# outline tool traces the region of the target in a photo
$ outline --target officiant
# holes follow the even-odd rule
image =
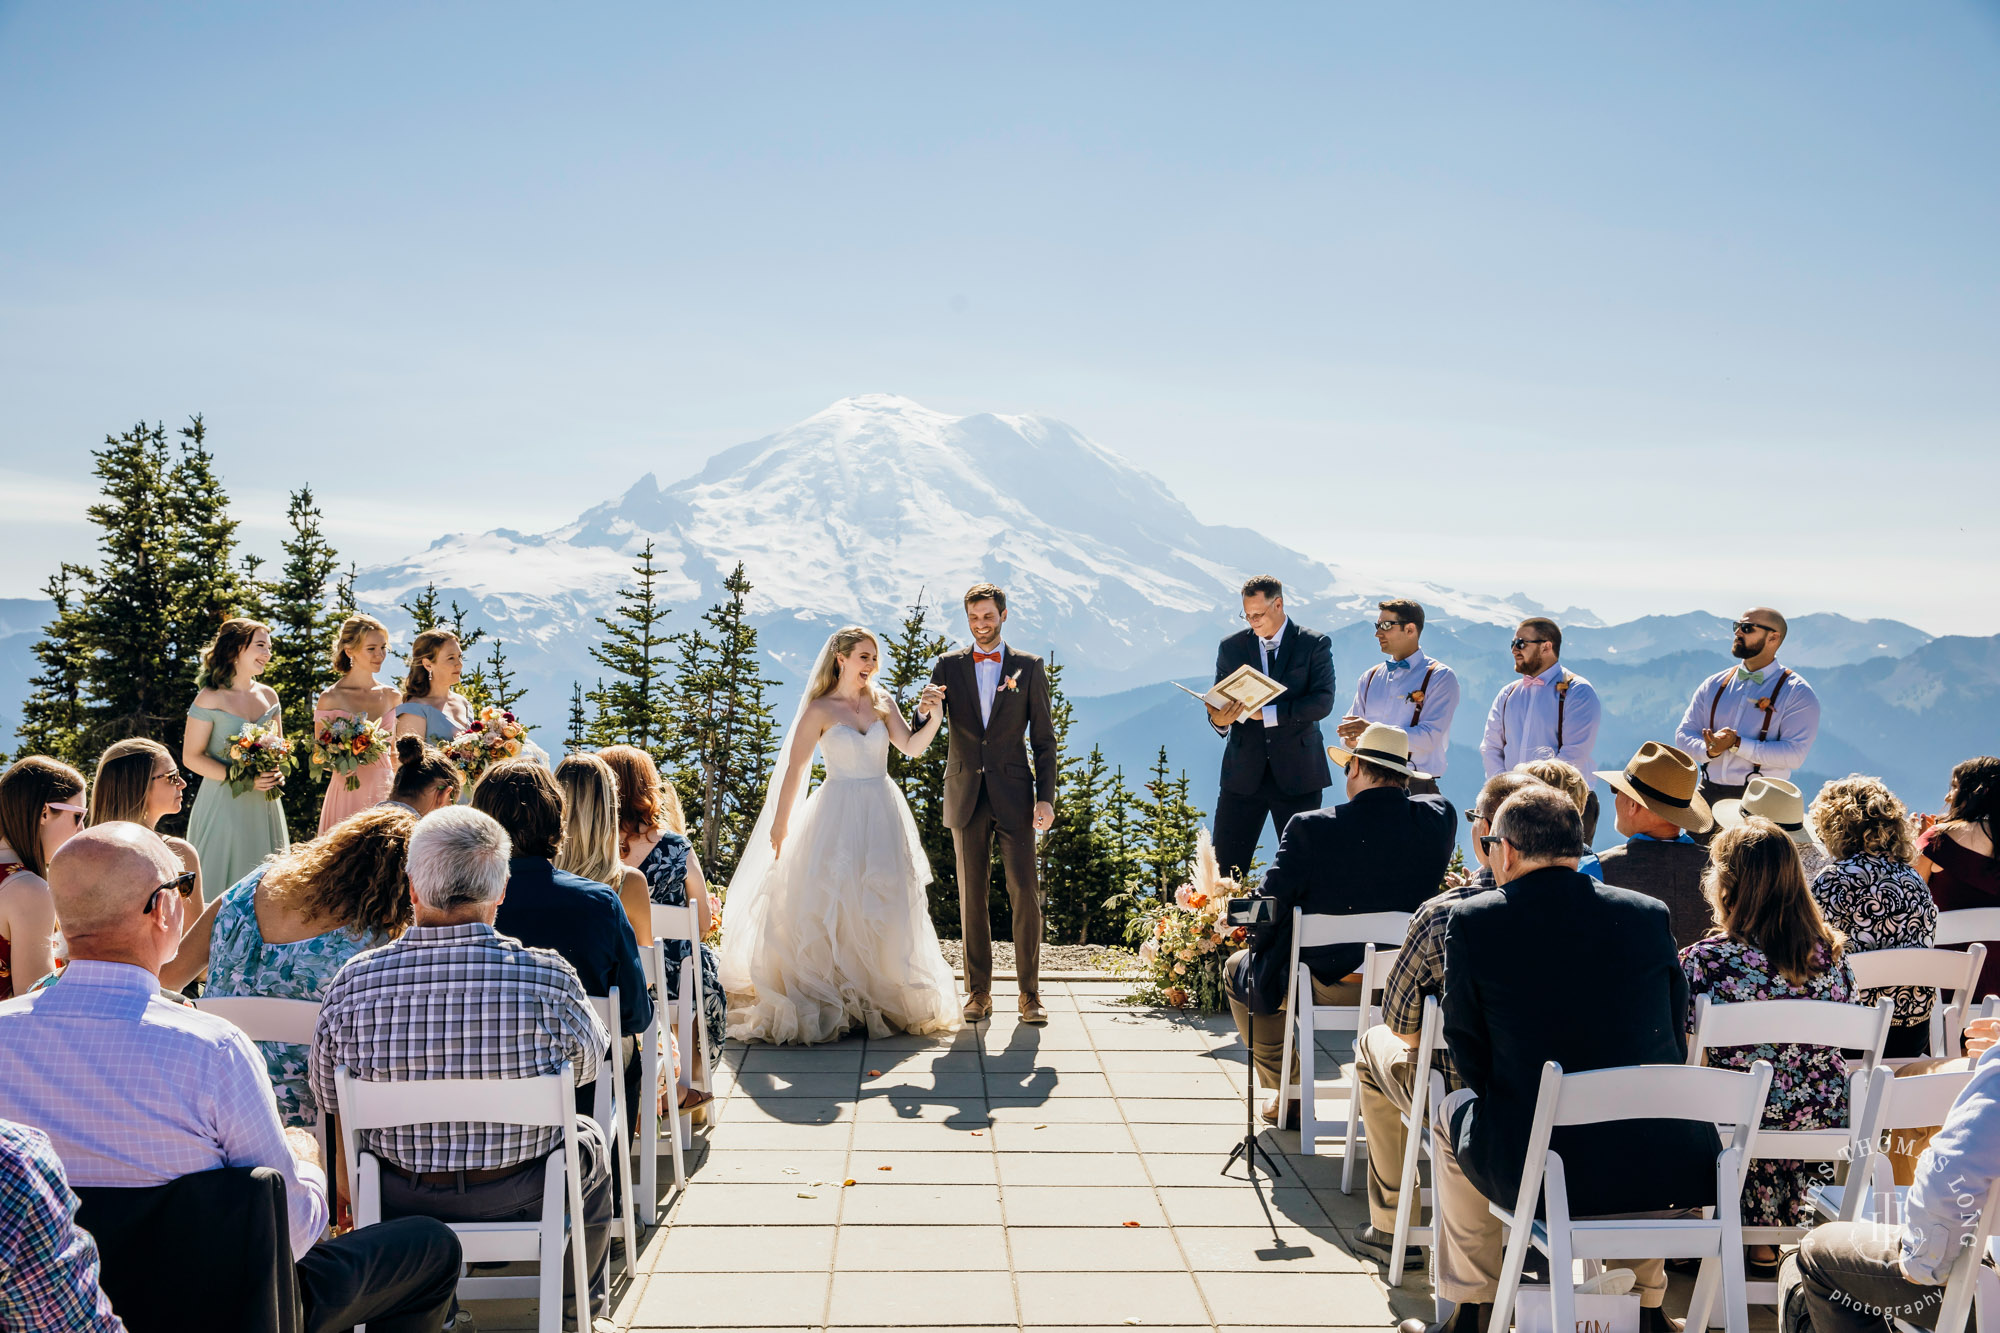
[[[1221,641],[1214,678],[1219,682],[1244,665],[1252,666],[1286,687],[1272,703],[1248,715],[1239,703],[1208,711],[1210,723],[1226,741],[1213,823],[1213,844],[1223,874],[1235,877],[1252,861],[1267,818],[1279,836],[1292,815],[1320,808],[1332,778],[1319,722],[1333,713],[1335,682],[1330,640],[1325,634],[1298,625],[1288,619],[1280,580],[1265,574],[1248,579],[1242,587],[1243,616],[1249,627]]]

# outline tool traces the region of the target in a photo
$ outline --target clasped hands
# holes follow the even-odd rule
[[[1715,758],[1737,747],[1742,739],[1734,728],[1725,727],[1718,730],[1703,729],[1702,735],[1710,758]]]

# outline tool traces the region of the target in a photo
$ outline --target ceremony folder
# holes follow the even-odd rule
[[[1285,691],[1285,687],[1269,676],[1246,664],[1238,668],[1205,693],[1199,693],[1175,682],[1176,687],[1201,700],[1210,708],[1220,711],[1234,703],[1242,705],[1246,714],[1253,714],[1269,704]]]

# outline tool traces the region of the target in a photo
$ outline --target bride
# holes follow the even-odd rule
[[[912,756],[923,753],[941,724],[943,687],[928,685],[918,706],[929,721],[913,734],[895,703],[872,684],[880,662],[880,644],[869,630],[854,625],[833,633],[820,652],[746,851],[729,887],[719,967],[729,1004],[729,1037],[782,1044],[831,1041],[856,1026],[879,1038],[896,1029],[917,1033],[955,1030],[961,1025],[958,991],[929,916],[926,887],[932,876],[907,804],[886,770],[889,744]],[[799,801],[816,748],[825,762],[826,780]]]

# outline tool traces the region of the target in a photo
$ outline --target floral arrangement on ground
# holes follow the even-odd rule
[[[1129,999],[1134,1003],[1191,1009],[1202,1014],[1221,1013],[1227,1008],[1222,968],[1229,955],[1246,944],[1249,932],[1226,921],[1227,900],[1240,892],[1236,882],[1221,876],[1207,832],[1199,835],[1193,879],[1177,888],[1172,902],[1146,907],[1134,920],[1128,933],[1139,940],[1135,970],[1139,984]]]

